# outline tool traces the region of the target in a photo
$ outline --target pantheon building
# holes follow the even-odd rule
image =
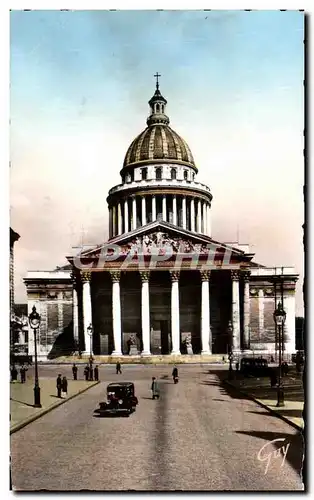
[[[192,357],[205,360],[214,355],[225,355],[231,350],[235,353],[274,353],[277,348],[277,334],[273,316],[276,306],[281,301],[286,312],[284,328],[284,351],[290,354],[295,352],[295,287],[298,276],[292,267],[267,267],[256,263],[248,245],[215,241],[212,237],[211,212],[213,197],[210,187],[197,181],[198,170],[191,151],[184,139],[170,127],[166,100],[160,92],[157,78],[156,90],[149,102],[149,114],[146,127],[131,143],[126,153],[120,173],[121,183],[111,188],[107,198],[109,218],[109,240],[92,248],[82,249],[79,254],[66,257],[64,266],[50,271],[29,271],[24,279],[27,290],[29,314],[34,304],[41,316],[38,344],[39,359],[45,359],[80,352],[87,355],[120,357],[127,356],[150,357],[162,355],[175,360]],[[34,336],[29,331],[29,354],[34,354]]]

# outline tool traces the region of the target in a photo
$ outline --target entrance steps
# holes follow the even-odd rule
[[[210,363],[220,363],[227,362],[228,358],[227,354],[215,354],[211,355],[207,354],[181,355],[163,355],[139,356],[141,355],[133,356],[127,355],[119,356],[93,355],[93,364],[115,364],[120,361],[121,364],[187,364]],[[88,363],[89,359],[89,355],[82,355],[81,357],[77,356],[59,357],[49,361],[51,364],[56,363]]]

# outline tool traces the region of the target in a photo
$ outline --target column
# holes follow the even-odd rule
[[[121,203],[119,203],[118,206],[118,235],[121,235],[122,233],[122,214]]]
[[[202,347],[201,354],[212,354],[212,339],[210,321],[210,304],[209,287],[210,271],[202,271],[201,274],[202,285],[201,292],[201,339]]]
[[[231,271],[232,287],[232,327],[233,343],[232,347],[234,351],[238,351],[240,348],[240,305],[239,282],[239,271]]]
[[[92,323],[92,314],[91,293],[91,289],[90,285],[91,277],[91,271],[81,271],[81,278],[83,286],[83,295],[82,299],[83,315],[83,327],[85,350],[85,354],[90,354],[90,337],[87,329]]]
[[[127,198],[124,202],[124,231],[125,233],[129,232],[129,225],[128,218],[129,220],[128,209],[128,203]]]
[[[201,233],[201,202],[202,201],[198,200],[197,217],[197,232],[200,233]]]
[[[210,209],[210,205],[208,204],[206,204],[207,212],[207,235],[210,236],[211,236],[211,221],[210,216],[211,218]]]
[[[112,238],[112,225],[113,227],[112,221],[113,217],[112,216],[112,208],[109,208],[109,239]]]
[[[162,200],[162,215],[163,221],[167,221],[167,210],[166,199],[166,195],[163,195]]]
[[[156,221],[157,217],[156,212],[156,197],[154,194],[152,197],[152,222]]]
[[[146,213],[146,198],[144,195],[142,198],[142,226],[146,225],[147,224]]]
[[[121,356],[122,354],[121,346],[122,342],[121,319],[121,313],[120,290],[120,272],[111,271],[110,273],[112,281],[112,313],[113,335],[114,348],[111,356]]]
[[[179,272],[172,271],[170,272],[171,276],[172,285],[171,292],[171,324],[172,346],[172,350],[171,354],[176,355],[180,354],[180,320],[179,297]]]
[[[296,351],[295,346],[295,290],[285,290],[285,293],[283,303],[283,307],[286,313],[286,318],[283,330],[284,335],[283,336],[284,349],[284,353],[291,354]]]
[[[207,215],[206,204],[203,200],[202,205],[202,233],[204,234],[208,234],[206,233],[207,223]]]
[[[142,330],[142,335],[143,349],[141,355],[144,356],[150,355],[150,317],[149,294],[149,272],[140,272],[142,282],[141,297],[141,308]]]
[[[74,340],[78,351],[79,347],[79,325],[78,304],[77,283],[77,282],[74,276],[72,274],[73,292],[73,334]]]
[[[137,226],[137,212],[136,201],[136,197],[133,197],[132,202],[132,230],[135,230]]]
[[[195,203],[194,198],[191,198],[190,212],[191,222],[191,231],[195,231]]]
[[[173,195],[172,202],[173,218],[173,224],[176,225],[177,225],[177,202],[176,195]]]
[[[186,209],[186,198],[187,197],[183,196],[182,201],[182,210],[183,226],[182,224],[183,229],[186,229],[186,220],[187,216]]]
[[[250,347],[250,295],[249,288],[250,272],[245,272],[244,274],[243,272],[244,284],[244,297],[243,310],[244,314],[243,319],[243,337],[244,349],[249,349]]]
[[[116,206],[113,206],[112,209],[112,237],[116,236]]]
[[[258,292],[258,300],[259,320],[259,340],[260,342],[263,337],[264,327],[264,293],[263,289],[259,289]]]

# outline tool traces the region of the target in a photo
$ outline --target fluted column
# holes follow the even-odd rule
[[[232,322],[233,340],[233,344],[232,346],[233,350],[240,350],[240,305],[239,282],[239,271],[231,271],[232,287]]]
[[[210,210],[210,206],[211,205],[207,204],[207,235],[210,236],[211,236],[211,221],[210,216],[211,218]]]
[[[142,226],[146,225],[147,221],[146,214],[146,196],[143,196],[142,199]]]
[[[194,198],[191,198],[190,210],[191,224],[191,231],[195,231],[195,203]]]
[[[173,224],[176,225],[177,225],[177,202],[176,195],[173,195],[172,202],[173,219]]]
[[[77,346],[80,347],[79,344],[79,323],[78,298],[77,289],[78,283],[75,275],[72,271],[71,275],[73,287],[73,312],[72,310],[73,318],[73,334],[74,340]]]
[[[116,215],[117,211],[116,206],[113,206],[112,209],[112,235],[113,237],[116,236]]]
[[[250,345],[249,346],[250,340],[250,297],[249,288],[250,272],[246,272],[243,274],[244,282],[244,291],[243,314],[243,337],[244,349],[249,349]]]
[[[261,340],[263,336],[264,328],[264,291],[262,288],[258,290],[258,298],[259,318],[259,340]]]
[[[90,285],[91,277],[91,271],[81,271],[81,278],[83,286],[83,295],[82,299],[83,311],[83,325],[84,333],[85,353],[89,354],[90,350],[90,339],[87,328],[92,324],[92,314],[91,293],[91,289]]]
[[[197,205],[198,205],[197,210],[197,232],[200,233],[201,233],[201,202],[199,199]]]
[[[202,347],[201,354],[212,354],[212,339],[210,321],[210,304],[209,287],[210,271],[202,271],[201,274],[202,285],[201,298],[201,337]]]
[[[112,227],[113,229],[113,222],[112,209],[110,206],[109,211],[109,238],[112,238],[113,232]]]
[[[206,204],[203,200],[202,202],[202,217],[201,228],[201,232],[204,234],[206,234],[207,215],[206,207]]]
[[[125,233],[129,232],[129,218],[128,203],[127,198],[124,202],[124,231]]]
[[[121,344],[122,345],[121,318],[121,311],[120,288],[120,272],[110,272],[112,283],[112,315],[113,333],[114,349],[111,356],[122,356]]]
[[[162,215],[163,221],[167,221],[167,208],[166,199],[166,195],[163,195],[162,200]]]
[[[118,206],[118,235],[121,235],[122,233],[122,214],[121,203],[119,203]]]
[[[146,355],[150,355],[150,315],[149,292],[149,272],[140,272],[142,282],[141,299],[141,308],[142,330],[142,335],[143,349],[141,354],[144,356]]]
[[[156,204],[156,197],[154,194],[152,197],[152,222],[156,221],[157,217]]]
[[[172,346],[172,350],[171,354],[175,355],[180,354],[180,319],[179,296],[179,274],[181,273],[174,271],[170,271],[172,284],[171,293],[171,324]]]
[[[137,210],[136,201],[136,197],[133,197],[132,202],[132,229],[135,230],[137,226]]]
[[[187,218],[186,205],[186,198],[187,197],[183,196],[182,201],[182,225],[183,229],[186,229]]]

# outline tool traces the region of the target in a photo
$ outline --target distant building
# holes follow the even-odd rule
[[[295,353],[295,285],[298,277],[293,267],[266,267],[253,261],[254,255],[247,244],[219,242],[212,238],[211,221],[212,194],[210,188],[197,180],[198,169],[188,145],[169,125],[169,118],[166,113],[167,102],[160,92],[158,81],[156,90],[149,102],[150,112],[146,127],[131,143],[126,153],[121,171],[121,183],[111,188],[107,198],[109,217],[109,241],[88,249],[83,249],[79,256],[67,256],[68,266],[50,271],[30,271],[24,280],[27,288],[28,312],[35,305],[42,318],[39,335],[39,357],[51,356],[52,351],[65,353],[71,342],[87,354],[90,348],[89,325],[93,326],[92,350],[95,355],[128,356],[130,339],[136,339],[137,347],[142,356],[161,355],[181,356],[188,352],[201,355],[226,354],[231,348],[235,353],[274,352],[277,346],[273,313],[280,300],[287,314],[284,329],[284,345],[286,353]],[[29,354],[34,352],[33,336],[29,333]]]

